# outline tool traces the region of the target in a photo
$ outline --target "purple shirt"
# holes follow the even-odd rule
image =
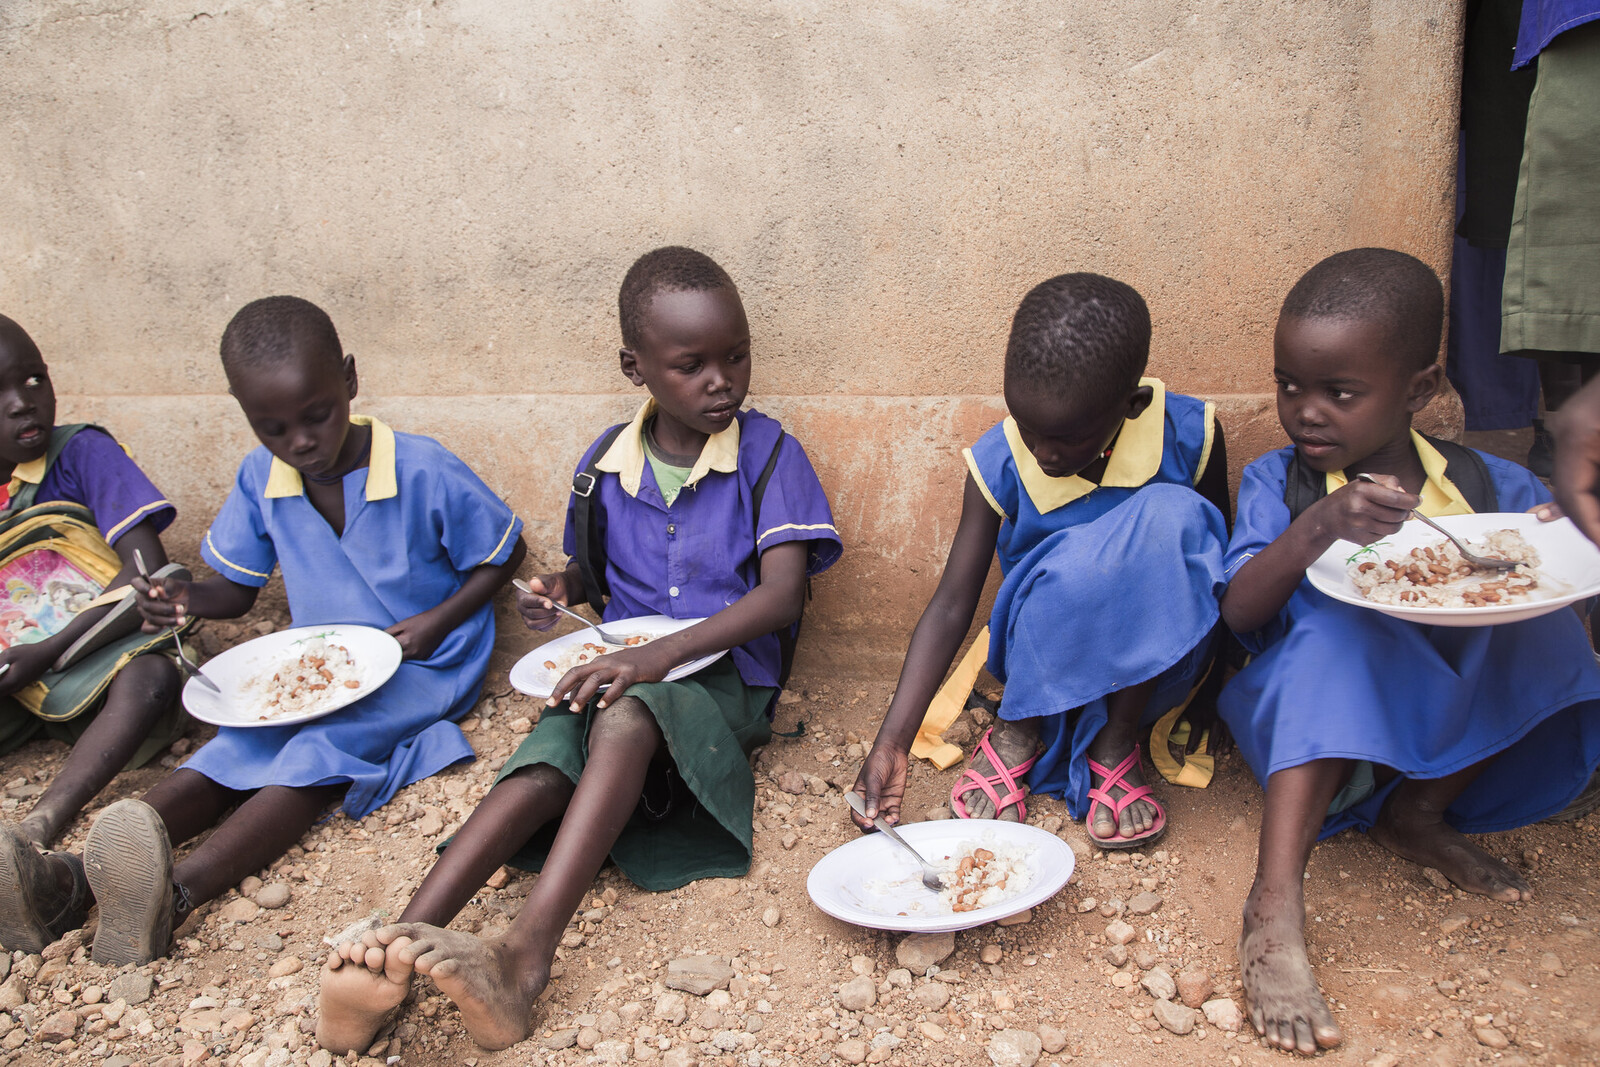
[[[651,614],[688,618],[711,616],[738,601],[759,582],[759,552],[788,541],[808,542],[807,576],[823,572],[839,558],[842,548],[826,496],[803,448],[791,435],[783,439],[776,467],[765,489],[759,519],[752,513],[752,491],[783,431],[778,422],[752,409],[739,412],[734,426],[708,439],[699,464],[670,507],[665,502],[642,449],[639,428],[654,408],[650,400],[599,461],[602,472],[595,490],[606,560],[605,575],[611,594],[603,614],[603,622]],[[768,633],[730,652],[745,683],[776,688],[781,655],[776,635]],[[569,557],[575,553],[574,508],[569,500],[563,545]],[[599,441],[587,448],[577,470],[584,470]]]
[[[1513,58],[1512,70],[1519,69],[1529,63],[1559,34],[1596,19],[1600,19],[1600,0],[1524,0],[1517,42]]]
[[[35,504],[64,500],[87,507],[93,514],[97,526],[108,543],[113,545],[130,528],[147,518],[153,520],[156,531],[164,530],[175,519],[175,508],[110,435],[91,426],[80,431],[70,440],[40,480]]]

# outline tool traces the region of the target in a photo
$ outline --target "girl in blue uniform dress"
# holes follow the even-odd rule
[[[1141,779],[1136,731],[1184,699],[1210,659],[1225,532],[1226,464],[1211,404],[1167,392],[1160,381],[1142,377],[1150,336],[1148,309],[1134,289],[1098,275],[1074,274],[1051,279],[1032,290],[1018,309],[1008,346],[1004,389],[1010,415],[965,453],[968,471],[962,516],[938,590],[914,633],[894,699],[858,781],[870,812],[897,818],[910,742],[972,619],[991,560],[997,555],[1004,579],[991,616],[988,669],[1007,686],[998,724],[980,743],[972,765],[951,793],[957,814],[1022,818],[1022,771],[1033,790],[1063,796],[1074,818],[1088,818],[1090,836],[1104,847],[1135,847],[1163,833],[1167,818]]]
[[[1397,251],[1360,249],[1330,257],[1307,274],[1287,297],[1274,337],[1279,418],[1296,447],[1268,453],[1245,469],[1227,565],[1232,579],[1222,601],[1223,617],[1257,657],[1224,691],[1219,709],[1266,793],[1257,875],[1245,912],[1240,958],[1253,1022],[1272,1044],[1308,1054],[1337,1043],[1341,1036],[1319,992],[1304,951],[1303,875],[1313,841],[1347,827],[1358,828],[1403,857],[1438,869],[1463,889],[1512,902],[1531,892],[1521,875],[1462,836],[1520,826],[1556,814],[1582,790],[1600,759],[1600,676],[1579,619],[1566,609],[1522,622],[1477,628],[1427,627],[1331,600],[1311,588],[1304,571],[1338,538],[1366,545],[1395,532],[1413,508],[1428,516],[1540,509],[1544,519],[1558,516],[1543,485],[1522,467],[1412,432],[1411,416],[1429,402],[1441,380],[1436,357],[1442,318],[1442,287],[1427,266]]]
[[[276,565],[281,569],[294,624],[350,623],[381,627],[398,639],[404,659],[396,674],[378,691],[331,715],[295,726],[219,730],[216,738],[140,800],[121,800],[102,811],[86,840],[83,861],[100,916],[93,949],[95,961],[114,966],[162,955],[186,913],[278,858],[336,801],[355,819],[385,803],[399,788],[474,755],[455,722],[477,698],[494,639],[490,597],[508,579],[524,554],[520,521],[461,461],[431,439],[396,433],[376,420],[349,415],[358,380],[327,315],[307,301],[276,296],[245,306],[225,331],[221,350],[230,388],[263,446],[245,458],[231,493],[203,541],[202,554],[219,575],[205,581],[135,580],[147,629],[158,630],[190,617],[233,618],[248,611]],[[170,847],[214,826],[215,832],[174,866]]]

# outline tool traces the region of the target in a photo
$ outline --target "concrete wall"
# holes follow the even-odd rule
[[[1123,277],[1147,295],[1156,322],[1152,370],[1175,388],[1221,399],[1235,464],[1278,442],[1270,401],[1270,327],[1283,292],[1310,263],[1345,246],[1386,243],[1448,267],[1460,11],[1453,0],[930,2],[611,2],[476,0],[326,5],[268,0],[0,0],[0,308],[30,329],[51,362],[65,418],[97,417],[119,434],[183,511],[170,546],[187,558],[250,440],[225,391],[214,350],[223,324],[249,298],[290,291],[327,306],[363,373],[362,409],[448,442],[527,516],[534,559],[555,563],[567,475],[583,443],[639,401],[616,367],[615,290],[629,261],[659,243],[688,243],[714,254],[741,284],[757,345],[752,403],[780,416],[807,446],[832,495],[847,545],[846,560],[818,584],[805,658],[858,657],[866,624],[906,633],[934,585],[957,517],[961,448],[1000,416],[1001,353],[1011,310],[1032,283],[1069,268]]]

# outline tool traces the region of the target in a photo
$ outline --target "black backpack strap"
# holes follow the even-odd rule
[[[760,513],[765,491],[777,465],[787,433],[781,430],[779,436],[763,469],[752,489],[752,510],[754,531],[753,536],[758,539],[760,535]],[[786,685],[792,669],[800,624],[798,620],[795,624],[777,631],[777,636],[780,648],[780,661],[778,679],[780,689]],[[809,579],[806,581],[806,600],[810,599],[811,591]]]
[[[1449,441],[1421,435],[1446,461],[1445,477],[1453,483],[1476,513],[1498,512],[1498,496],[1486,464],[1478,451]],[[1286,472],[1284,499],[1292,521],[1326,494],[1326,475],[1302,463],[1297,452],[1291,456]]]
[[[622,431],[632,424],[621,424],[606,431],[590,454],[588,462],[574,475],[572,489],[574,512],[574,559],[578,566],[587,602],[597,613],[601,612],[609,595],[609,588],[605,576],[606,560],[597,493],[601,473],[597,465]]]

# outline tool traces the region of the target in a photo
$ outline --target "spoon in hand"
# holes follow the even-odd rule
[[[903,848],[917,861],[921,869],[921,879],[925,887],[937,894],[946,889],[939,872],[920,855],[886,820],[879,816],[873,820],[873,825],[890,839]],[[852,809],[863,818],[867,818],[865,801],[860,794],[852,790],[845,793],[845,799]]]
[[[1444,536],[1456,546],[1465,561],[1475,567],[1505,571],[1513,569],[1520,565],[1516,562],[1498,558],[1481,556],[1470,551],[1463,542],[1433,521],[1417,511],[1411,511],[1410,515]],[[1373,475],[1365,473],[1357,474],[1357,479],[1375,484],[1380,484]]]
[[[545,594],[537,593],[522,579],[513,579],[513,585],[521,591],[540,598],[546,603],[560,612],[571,617],[596,632],[605,644],[627,647],[628,637],[620,637],[609,634],[599,626],[573,611],[556,602]]]

